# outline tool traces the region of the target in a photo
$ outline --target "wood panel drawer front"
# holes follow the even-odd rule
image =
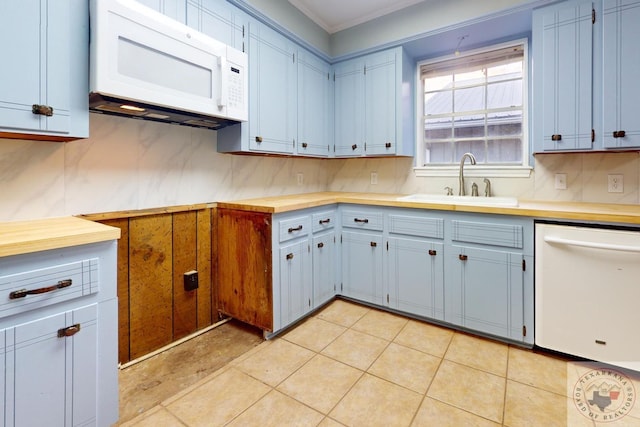
[[[329,230],[335,228],[335,219],[336,211],[327,211],[325,212],[320,212],[312,215],[312,232],[315,233],[325,230]]]
[[[393,214],[389,216],[389,231],[390,233],[439,239],[444,239],[444,218],[430,218],[412,215],[399,215]]]
[[[473,243],[523,249],[523,226],[514,224],[500,224],[479,222],[452,220],[452,241]]]
[[[342,221],[342,226],[346,227],[376,231],[383,231],[383,212],[375,212],[368,210],[343,210],[341,215]]]
[[[92,258],[19,273],[10,275],[0,276],[0,317],[7,316],[88,295],[97,293],[100,287],[99,276],[99,258]]]
[[[299,237],[303,237],[308,235],[311,229],[311,225],[310,223],[311,219],[308,215],[279,221],[279,241],[283,242],[294,239]]]

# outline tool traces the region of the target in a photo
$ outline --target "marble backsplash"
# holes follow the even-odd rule
[[[361,191],[405,193],[430,192],[441,193],[446,185],[457,188],[457,178],[415,178],[412,169],[412,158],[310,159],[221,154],[216,151],[216,132],[137,120],[90,114],[90,138],[66,143],[0,139],[0,221],[15,220],[182,205],[244,198],[319,191]],[[493,178],[492,187],[495,195],[534,199],[639,204],[640,172],[639,153],[589,153],[585,154],[557,154],[536,156],[536,167],[530,178]],[[609,173],[624,174],[624,193],[607,193],[607,177]],[[554,190],[554,173],[567,173],[568,190]],[[378,173],[378,185],[370,185],[370,174],[373,170]],[[304,183],[298,186],[296,176],[299,172],[304,174]]]

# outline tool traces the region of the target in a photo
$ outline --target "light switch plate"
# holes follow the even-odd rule
[[[623,182],[623,175],[621,174],[609,174],[608,177],[608,192],[611,193],[621,193],[624,191]]]
[[[371,172],[370,181],[371,185],[377,185],[378,183],[378,176],[377,172]]]

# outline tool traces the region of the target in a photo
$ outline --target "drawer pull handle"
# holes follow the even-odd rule
[[[318,243],[317,246],[318,248],[322,248],[324,247],[324,243],[322,242]]]
[[[386,142],[388,143],[385,143],[385,148],[391,148],[392,144],[390,142]]]
[[[601,345],[605,345],[607,344],[606,341],[599,340],[595,340],[595,343]]]
[[[286,260],[290,260],[294,258],[294,254],[292,253],[290,253],[286,255]]]
[[[72,336],[79,332],[81,328],[80,324],[74,324],[74,325],[64,328],[59,329],[58,331],[58,335],[57,335],[59,338],[68,337]]]
[[[330,223],[330,218],[326,218],[328,219],[323,219],[319,220],[319,224],[326,224]]]
[[[12,299],[24,298],[28,295],[32,295],[45,293],[68,287],[72,285],[72,279],[67,279],[58,282],[57,284],[49,287],[45,287],[37,289],[31,290],[22,289],[17,291],[14,291],[9,294],[9,298]]]
[[[37,115],[52,116],[53,116],[53,108],[49,106],[45,105],[33,104],[32,107],[32,113]]]
[[[288,229],[288,233],[291,233],[295,231],[300,231],[304,228],[302,227],[304,226],[300,225],[299,226],[294,228],[292,227]]]
[[[357,144],[353,144],[351,147],[353,151],[354,149],[354,152],[357,148]]]
[[[428,252],[429,255],[431,256],[435,256],[437,255],[437,251],[435,250],[430,249]]]
[[[459,254],[459,260],[464,261],[465,261],[469,258],[468,257],[467,255]]]
[[[354,218],[354,222],[359,223],[366,223],[364,224],[368,223],[368,219],[365,218],[365,219]]]
[[[621,138],[625,137],[626,133],[624,130],[620,130],[622,131],[613,131],[613,138]]]
[[[371,241],[370,244],[371,247],[377,247],[377,243],[373,241]]]
[[[555,134],[551,136],[551,140],[554,141],[561,141],[562,139],[562,138],[561,134]]]

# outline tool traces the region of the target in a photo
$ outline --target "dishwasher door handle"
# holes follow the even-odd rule
[[[596,249],[611,250],[616,251],[631,252],[635,252],[640,253],[640,246],[631,246],[611,244],[602,243],[588,242],[577,240],[565,239],[556,237],[548,236],[544,236],[545,243],[556,244],[571,246],[575,246]]]

